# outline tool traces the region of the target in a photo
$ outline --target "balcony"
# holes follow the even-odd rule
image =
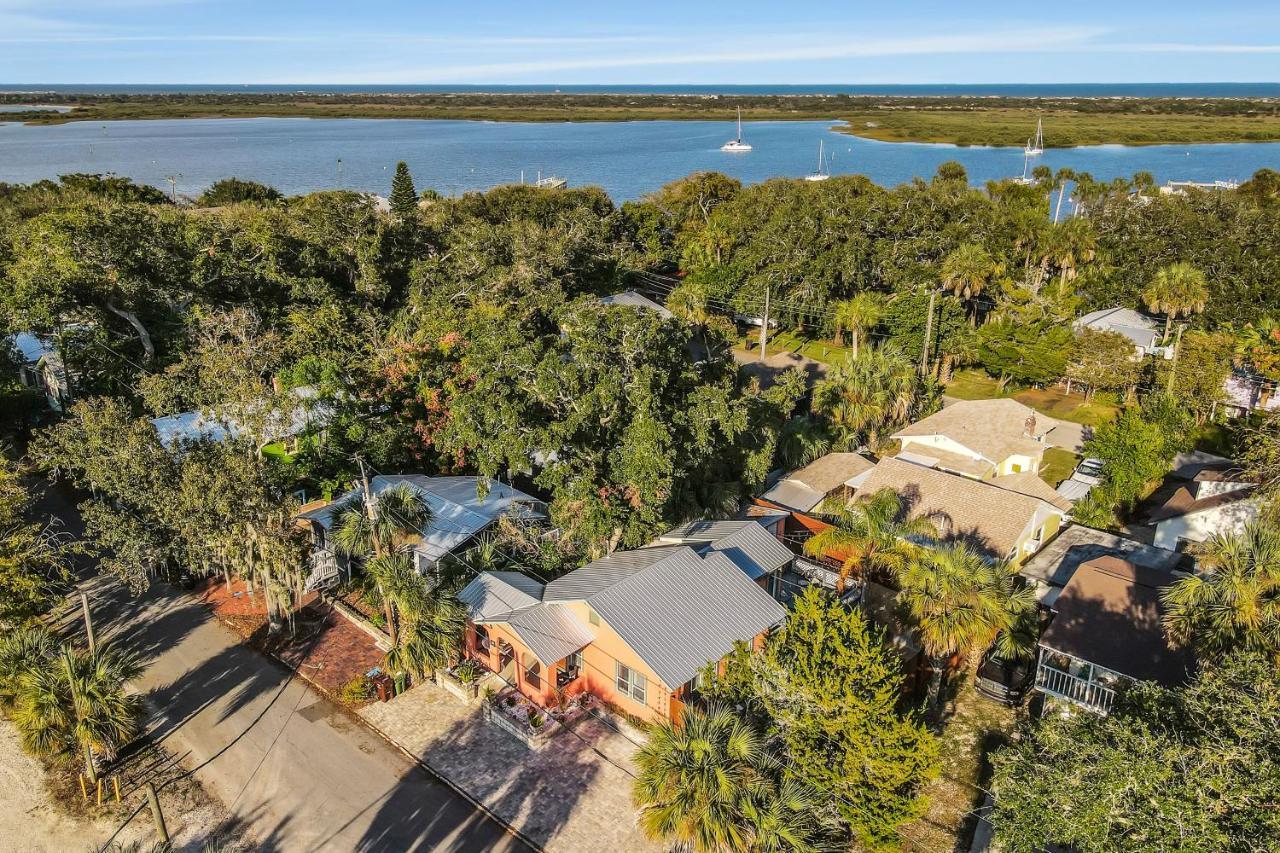
[[[1099,714],[1106,715],[1114,702],[1116,694],[1115,688],[1099,682],[1090,677],[1082,677],[1057,668],[1047,663],[1042,659],[1037,668],[1036,688],[1047,695],[1067,701]],[[1087,672],[1092,675],[1092,665],[1085,664]]]

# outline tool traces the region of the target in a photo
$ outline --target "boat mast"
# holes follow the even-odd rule
[[[742,130],[741,113],[741,109],[739,106],[737,109],[737,122],[738,126],[737,141],[740,142],[742,141]]]

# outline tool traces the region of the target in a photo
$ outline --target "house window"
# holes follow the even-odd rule
[[[527,653],[523,656],[524,670],[524,681],[527,687],[537,690],[541,690],[541,666],[539,661],[531,654]]]
[[[619,692],[630,697],[642,705],[646,703],[647,682],[645,676],[617,662],[616,667],[616,681]]]
[[[594,626],[599,626],[601,623],[599,615],[593,608],[588,607],[588,615],[589,623]]]
[[[1023,469],[1021,463],[1011,463],[1011,473],[1021,473]]]
[[[476,640],[476,647],[483,651],[489,651],[491,644],[491,639],[485,626],[476,624],[474,628]]]

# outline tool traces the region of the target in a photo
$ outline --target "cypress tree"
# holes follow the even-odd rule
[[[412,217],[416,211],[418,196],[406,162],[402,161],[397,164],[389,201],[393,215],[398,219],[404,219]]]

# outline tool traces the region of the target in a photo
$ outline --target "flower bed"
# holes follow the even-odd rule
[[[513,688],[507,688],[495,694],[487,695],[482,706],[485,718],[523,742],[531,749],[541,749],[558,733],[584,716],[597,704],[595,697],[588,693],[583,693],[566,700],[561,708],[547,710],[534,704]]]
[[[512,688],[508,688],[498,693],[487,697],[482,707],[485,718],[518,739],[531,749],[538,750],[545,746],[555,734],[559,733],[561,726],[544,710],[535,705]]]
[[[434,678],[435,684],[465,702],[472,703],[479,698],[481,688],[490,677],[475,661],[467,660],[449,669],[439,669],[435,671]]]

